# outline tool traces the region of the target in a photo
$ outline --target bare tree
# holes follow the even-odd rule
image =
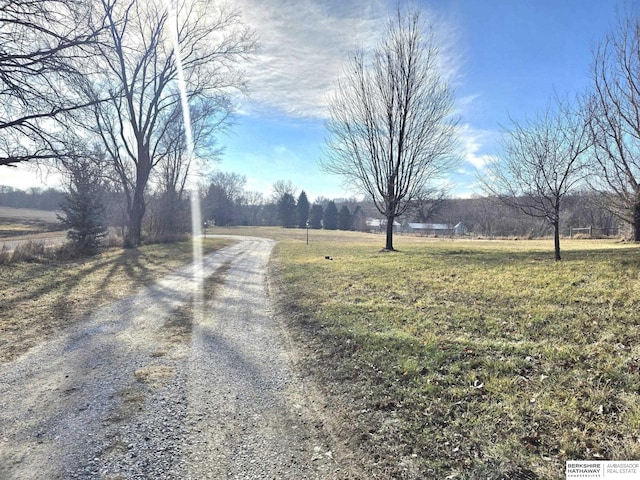
[[[224,123],[228,117],[229,109],[219,109],[219,99],[191,106],[191,127],[193,146],[189,147],[186,140],[184,118],[180,108],[175,108],[173,118],[169,119],[166,133],[161,140],[162,149],[165,153],[155,172],[155,183],[158,187],[157,198],[158,207],[156,211],[155,233],[161,238],[170,238],[171,234],[179,234],[191,230],[187,189],[189,177],[193,177],[192,170],[192,163],[196,160],[189,151],[192,147],[199,158],[207,158],[210,162],[218,159],[223,150],[216,145],[215,133],[224,128]]]
[[[243,222],[249,225],[260,225],[260,213],[264,204],[264,197],[262,193],[257,191],[244,191],[239,201],[241,207],[243,218]]]
[[[427,188],[414,197],[408,210],[408,213],[414,217],[418,222],[425,223],[433,217],[443,205],[446,198],[446,194],[445,190],[436,188]]]
[[[583,115],[572,108],[565,102],[557,100],[554,107],[548,107],[546,111],[523,123],[514,122],[512,128],[504,133],[503,141],[504,153],[501,160],[489,167],[487,176],[484,180],[484,185],[489,192],[496,195],[505,203],[532,217],[544,219],[553,226],[555,259],[561,261],[560,246],[560,216],[562,199],[584,179],[584,155],[590,146],[590,142],[587,125]]]
[[[295,199],[297,192],[297,188],[293,184],[292,180],[278,180],[272,183],[272,201],[277,204],[282,198],[286,194],[291,195]]]
[[[79,56],[88,56],[88,47],[94,42],[101,27],[91,28],[83,19],[90,15],[92,3],[76,0],[5,0],[0,3],[0,165],[13,165],[24,161],[53,159],[65,154],[67,145],[58,138],[61,128],[57,121],[89,104],[69,86],[77,81],[79,73],[72,63]]]
[[[246,182],[246,176],[230,172],[217,172],[211,175],[205,197],[203,203],[203,207],[208,219],[213,220],[217,226],[229,225],[233,222],[236,216],[236,212],[243,200],[244,196],[244,189]]]
[[[589,114],[589,125],[594,146],[595,168],[590,177],[590,182],[595,189],[603,194],[603,198],[609,198],[611,211],[633,226],[633,236],[635,241],[640,241],[640,42],[640,20],[637,15],[629,15],[625,18],[619,19],[617,29],[605,37],[594,54],[592,91],[586,103]]]
[[[106,31],[100,42],[100,61],[96,72],[91,73],[91,88],[87,90],[90,99],[109,93],[110,101],[100,103],[94,111],[95,130],[104,144],[127,199],[128,225],[125,242],[129,246],[136,246],[140,243],[142,222],[145,211],[145,193],[152,171],[174,151],[174,145],[166,138],[173,138],[171,129],[181,102],[178,81],[183,77],[189,104],[215,104],[214,118],[226,118],[230,105],[228,98],[233,90],[244,88],[244,77],[236,63],[254,51],[255,45],[252,33],[242,25],[239,12],[225,5],[219,6],[207,0],[184,0],[179,2],[175,11],[168,11],[166,3],[134,0],[101,0]],[[172,36],[176,37],[182,54],[178,59]]]
[[[327,155],[321,164],[325,171],[343,176],[348,184],[360,190],[372,199],[377,209],[387,219],[386,250],[393,250],[393,226],[395,218],[403,214],[417,195],[425,189],[427,183],[450,169],[455,159],[452,154],[455,135],[455,122],[451,118],[454,107],[453,95],[441,72],[440,64],[442,57],[431,27],[426,28],[417,10],[404,15],[399,10],[397,16],[389,21],[385,37],[371,55],[364,51],[357,52],[347,66],[330,105],[328,127]]]

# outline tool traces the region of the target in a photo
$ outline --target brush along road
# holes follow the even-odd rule
[[[303,387],[295,371],[292,348],[271,307],[266,285],[266,269],[273,241],[239,236],[236,243],[204,258],[202,268],[185,267],[141,292],[93,312],[86,320],[70,327],[55,338],[0,368],[0,480],[21,479],[306,479],[351,478],[338,464],[311,395]],[[204,283],[204,293],[193,286]]]

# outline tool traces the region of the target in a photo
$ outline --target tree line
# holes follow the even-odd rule
[[[269,197],[260,193],[245,190],[246,177],[237,173],[217,172],[210,176],[210,182],[202,188],[202,209],[208,224],[218,226],[281,226],[285,228],[297,228],[354,230],[364,222],[364,211],[356,200],[333,200],[320,198],[311,204],[304,189],[298,194],[298,189],[289,181],[278,181],[273,184],[272,193]]]
[[[335,229],[365,231],[380,231],[379,227],[368,225],[367,220],[383,220],[382,224],[385,229],[384,217],[368,198],[332,199],[321,197],[310,203],[304,190],[300,191],[289,181],[279,181],[274,184],[270,196],[245,190],[246,178],[236,173],[218,172],[212,176],[209,185],[202,188],[202,204],[205,217],[211,225],[226,226],[281,226],[287,228]],[[547,219],[534,217],[512,207],[512,203],[525,200],[514,198],[506,202],[504,197],[490,196],[476,196],[472,198],[448,198],[443,191],[432,190],[430,194],[418,198],[407,205],[402,223],[446,224],[452,227],[459,223],[464,224],[470,235],[493,238],[502,237],[536,238],[554,236],[554,226]],[[587,189],[571,191],[564,199],[560,213],[559,231],[562,236],[569,236],[575,228],[591,228],[593,235],[612,236],[627,234],[624,222],[607,208],[599,193]]]
[[[276,182],[271,195],[246,190],[246,177],[236,173],[216,172],[199,189],[204,219],[210,226],[278,226],[289,228],[331,229],[380,232],[380,228],[367,225],[367,220],[383,218],[372,203],[366,199],[346,198],[329,199],[321,197],[310,203],[304,190],[298,192],[291,182]],[[462,223],[470,235],[491,238],[507,237],[536,238],[553,236],[553,227],[547,220],[529,216],[505,203],[501,197],[477,196],[473,198],[448,198],[441,192],[434,192],[433,196],[412,202],[402,220],[405,224],[409,222],[454,225]],[[591,234],[606,236],[629,235],[627,224],[605,207],[599,195],[588,189],[573,192],[565,197],[560,214],[560,234],[568,237],[575,228],[591,229]],[[169,239],[177,232],[190,232],[191,224],[188,198],[167,209],[167,199],[161,193],[149,196],[148,209],[143,228],[157,239]],[[60,190],[32,188],[24,190],[0,186],[0,206],[49,210],[59,210],[69,193]],[[105,225],[120,231],[126,227],[126,209],[120,192],[104,188],[98,192],[94,190],[104,208],[103,216]],[[89,199],[85,199],[88,206],[92,203]]]
[[[19,189],[12,187],[0,185],[0,206],[15,208],[24,208],[53,211],[58,210],[64,194],[61,190],[53,188],[41,189],[43,188],[30,188],[26,190]]]

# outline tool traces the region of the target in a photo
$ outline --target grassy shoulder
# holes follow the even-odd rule
[[[34,346],[44,341],[52,334],[71,323],[79,321],[84,315],[96,308],[132,294],[179,267],[192,261],[192,242],[177,242],[179,243],[146,245],[136,249],[110,249],[92,257],[70,260],[13,263],[8,265],[0,265],[0,362],[10,361]],[[208,253],[231,243],[230,239],[208,238],[203,241],[204,252]]]
[[[384,478],[565,478],[564,461],[579,459],[640,459],[640,356],[638,312],[640,305],[640,247],[607,241],[563,241],[564,262],[553,262],[550,241],[455,241],[397,237],[397,253],[379,253],[382,236],[315,232],[308,246],[299,232],[277,244],[273,270],[296,337],[306,354],[305,366],[334,405],[341,405],[345,437],[362,456],[363,469]]]

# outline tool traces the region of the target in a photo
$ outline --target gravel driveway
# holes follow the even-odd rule
[[[217,271],[224,281],[216,290],[214,303],[190,305],[199,271],[190,266],[166,277],[145,291],[95,311],[86,321],[68,328],[60,336],[0,368],[0,479],[306,479],[350,478],[336,460],[321,420],[315,415],[314,400],[303,387],[293,365],[291,348],[272,310],[266,288],[266,266],[274,243],[269,240],[239,237],[237,243],[204,258],[202,274],[207,277]]]

